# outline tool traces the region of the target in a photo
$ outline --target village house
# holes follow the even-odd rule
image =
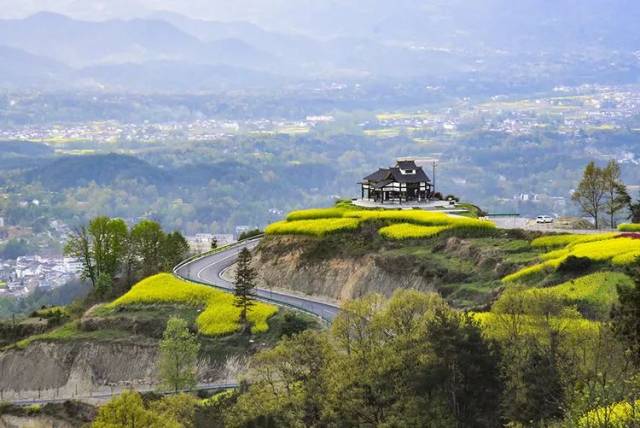
[[[395,166],[388,168],[382,168],[364,178],[361,183],[361,190],[362,200],[367,200],[383,204],[387,203],[428,202],[432,197],[434,193],[433,181],[428,177],[421,166],[416,165],[416,162],[412,160],[398,160]]]

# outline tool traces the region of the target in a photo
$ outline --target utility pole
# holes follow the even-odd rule
[[[433,192],[435,195],[436,191],[436,174],[437,160],[434,159],[432,162],[432,172],[433,188]]]

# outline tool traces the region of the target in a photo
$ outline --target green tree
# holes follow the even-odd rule
[[[210,245],[210,249],[213,250],[217,249],[218,245],[218,242],[216,238],[214,236],[211,240]]]
[[[126,391],[99,408],[98,413],[92,425],[92,428],[179,428],[177,422],[166,418],[162,418],[157,414],[146,409],[140,394],[134,391]]]
[[[110,294],[113,287],[113,281],[111,277],[106,273],[101,273],[98,277],[96,283],[95,290],[97,294],[100,298],[104,298]]]
[[[585,169],[581,180],[572,196],[572,200],[578,204],[583,212],[594,219],[595,228],[598,229],[600,225],[600,215],[603,209],[606,195],[606,182],[601,168],[598,168],[594,162],[590,162]]]
[[[89,235],[86,226],[81,226],[74,229],[70,237],[65,244],[64,253],[68,256],[81,260],[82,265],[81,278],[85,280],[89,279],[95,289],[97,278],[91,243]]]
[[[243,248],[240,252],[238,259],[235,277],[234,300],[234,306],[240,308],[240,322],[246,326],[247,324],[247,316],[248,312],[255,303],[255,299],[254,290],[257,273],[251,265],[252,260],[252,256],[250,252],[247,248]]]
[[[640,223],[640,199],[635,202],[634,202],[630,200],[628,207],[629,213],[628,219],[633,223]]]
[[[621,172],[619,164],[615,160],[611,160],[602,171],[606,194],[606,199],[604,205],[604,212],[608,215],[611,228],[616,228],[616,215],[622,210],[630,204],[631,200],[626,187],[621,180]]]
[[[176,421],[181,427],[190,428],[194,426],[195,413],[201,401],[192,395],[184,393],[170,395],[149,404],[149,410],[157,415],[161,415],[164,420]]]
[[[193,387],[197,382],[196,375],[198,354],[200,346],[195,336],[190,332],[186,321],[177,317],[171,317],[168,321],[160,345],[160,359],[159,364],[160,376],[166,386],[171,388],[176,392],[181,389]]]
[[[88,232],[92,240],[93,255],[95,262],[97,276],[104,273],[113,278],[118,274],[123,256],[126,249],[126,241],[128,233],[128,229],[126,223],[121,219],[113,219],[106,217],[98,217],[90,221],[88,228]]]
[[[175,266],[187,258],[190,250],[188,242],[180,232],[175,231],[166,235],[162,248],[163,256],[163,271],[167,272],[171,272]]]
[[[89,279],[95,289],[99,277],[103,274],[107,275],[112,279],[118,275],[122,266],[122,260],[126,258],[128,233],[127,223],[120,219],[113,219],[101,216],[90,221],[87,227],[82,226],[75,230],[65,246],[65,254],[80,259],[83,265],[82,274],[83,279]]]
[[[258,354],[252,364],[251,377],[255,380],[245,393],[240,396],[236,404],[228,414],[226,420],[228,426],[271,426],[304,427],[323,426],[326,401],[326,372],[332,354],[326,334],[317,332],[307,331],[292,337],[282,339],[276,347]]]
[[[165,242],[165,235],[161,227],[157,222],[149,220],[143,220],[132,228],[131,233],[132,248],[139,259],[141,264],[141,272],[143,277],[151,276],[161,271],[163,263],[163,245]]]
[[[472,427],[491,427],[500,425],[500,402],[502,387],[499,368],[499,360],[496,345],[486,342],[479,326],[470,315],[459,313],[446,307],[439,307],[426,323],[426,341],[433,357],[429,363],[424,365],[415,375],[420,383],[416,393],[432,396],[437,393],[442,396],[447,408],[459,426]],[[477,393],[481,390],[482,394]]]

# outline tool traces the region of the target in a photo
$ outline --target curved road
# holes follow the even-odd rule
[[[234,284],[221,277],[224,271],[236,263],[240,251],[244,248],[252,250],[258,246],[261,238],[254,238],[228,247],[216,253],[203,256],[179,265],[174,270],[174,274],[183,279],[211,286],[229,291],[234,289]],[[254,292],[259,299],[280,305],[297,309],[317,316],[325,321],[330,322],[335,318],[339,311],[338,306],[309,297],[257,288]]]

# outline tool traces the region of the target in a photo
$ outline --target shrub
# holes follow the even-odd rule
[[[569,255],[560,263],[557,269],[559,272],[566,273],[582,273],[586,271],[591,265],[591,259],[587,257],[578,257],[571,255]]]
[[[288,221],[283,221],[274,223],[270,225],[265,229],[265,233],[269,235],[281,235],[285,234],[292,235],[305,235],[321,237],[327,234],[357,229],[360,223],[359,219],[351,218],[331,218],[329,219],[310,220]]]
[[[281,332],[283,336],[292,336],[302,332],[306,330],[310,327],[312,323],[308,320],[303,317],[299,314],[294,312],[286,312],[284,315],[284,321],[282,325]]]
[[[632,223],[630,224],[622,224],[618,226],[618,230],[624,232],[640,232],[640,223]]]
[[[428,238],[436,235],[449,228],[446,226],[423,226],[406,223],[402,223],[400,224],[396,224],[384,227],[379,230],[379,234],[385,238],[397,240],[408,239]]]
[[[152,304],[156,303],[173,304],[182,304],[205,308],[196,320],[196,324],[201,334],[212,336],[230,334],[240,329],[240,309],[233,306],[234,296],[207,286],[187,282],[177,278],[170,274],[165,273],[149,277],[139,282],[127,293],[110,304],[109,307],[120,307],[135,304]],[[252,333],[260,333],[268,330],[268,319],[278,311],[277,307],[257,301],[248,314],[248,319],[252,326]]]
[[[240,241],[251,238],[258,235],[262,234],[262,230],[255,228],[257,229],[250,230],[243,232],[239,235],[238,240]]]

